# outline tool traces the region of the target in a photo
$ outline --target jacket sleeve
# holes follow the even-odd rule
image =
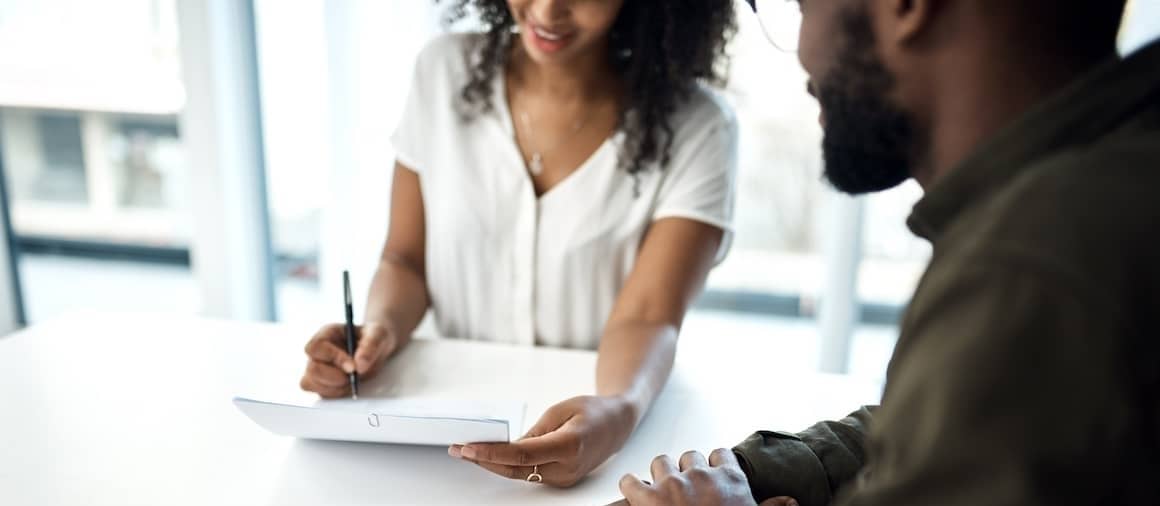
[[[1051,506],[1106,504],[1156,504],[1156,424],[1147,420],[1156,413],[1155,374],[1156,355],[1144,351],[1155,336],[1144,338],[1117,316],[1123,308],[1117,299],[1042,260],[1021,263],[1001,264],[983,262],[963,269],[913,303],[918,315],[899,342],[884,396],[868,440],[869,457],[863,479],[845,490],[834,503],[846,506],[994,505]]]
[[[799,433],[761,431],[754,434],[733,449],[749,481],[755,500],[760,502],[772,497],[792,496],[803,506],[824,506],[829,504],[839,489],[857,475],[865,462],[864,440],[875,407],[864,407],[839,421],[821,422]]]

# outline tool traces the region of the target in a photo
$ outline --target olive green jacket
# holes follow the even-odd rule
[[[799,434],[760,432],[735,447],[756,499],[792,495],[804,506],[1017,505],[1160,504],[1160,42],[1124,59],[1107,63],[1039,105],[989,141],[935,185],[915,207],[907,225],[933,244],[933,256],[901,325],[902,332],[890,364],[881,408],[860,410],[842,421],[821,423]]]

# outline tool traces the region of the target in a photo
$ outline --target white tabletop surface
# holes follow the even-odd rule
[[[616,483],[625,472],[645,473],[654,455],[732,446],[756,429],[798,430],[817,420],[838,417],[879,398],[881,385],[837,376],[780,371],[779,365],[796,359],[762,347],[761,339],[721,336],[682,343],[672,380],[625,449],[575,488],[564,490],[502,479],[447,456],[444,447],[418,447],[296,440],[267,433],[240,413],[229,401],[237,393],[292,399],[312,399],[296,389],[304,363],[302,347],[313,328],[219,321],[176,316],[86,313],[42,324],[0,339],[0,505],[317,504],[604,504],[619,498]],[[456,398],[527,399],[529,425],[552,403],[593,391],[594,352],[515,347],[450,340],[421,340],[387,364],[387,372],[364,387],[364,396],[426,396]]]

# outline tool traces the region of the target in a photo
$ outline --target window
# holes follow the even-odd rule
[[[782,52],[768,42],[747,6],[739,3],[739,30],[731,49],[732,74],[725,93],[735,108],[741,132],[735,228],[737,237],[728,259],[712,273],[702,305],[710,308],[774,314],[812,316],[822,294],[826,267],[824,246],[828,227],[830,189],[822,177],[820,113],[816,101],[805,92],[807,77],[795,54]],[[924,242],[912,236],[904,223],[910,207],[921,194],[915,183],[909,183],[901,188],[863,198],[863,259],[857,284],[865,320],[891,324],[905,305],[930,254]]]
[[[0,0],[0,151],[10,191],[9,209],[19,253],[28,316],[33,322],[79,308],[140,309],[148,306],[169,311],[196,311],[188,263],[189,213],[186,200],[187,172],[177,118],[185,101],[178,54],[176,0],[116,0],[97,2]],[[149,272],[182,280],[180,290],[143,291],[124,281],[160,278],[140,275]],[[111,286],[101,293],[62,289],[64,287]]]

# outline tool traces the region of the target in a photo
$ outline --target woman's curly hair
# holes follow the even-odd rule
[[[699,80],[719,86],[725,83],[728,66],[725,48],[736,30],[733,0],[668,0],[660,1],[626,0],[610,32],[610,61],[625,84],[625,105],[620,113],[619,127],[625,134],[625,142],[620,157],[620,167],[635,176],[646,164],[657,162],[663,167],[668,165],[674,134],[671,118],[683,101],[687,100]],[[502,72],[510,54],[515,23],[505,0],[450,0],[450,7],[446,19],[449,24],[474,13],[483,24],[485,36],[470,72],[470,79],[461,92],[461,98],[468,105],[483,111],[491,110],[492,84],[497,72]]]

